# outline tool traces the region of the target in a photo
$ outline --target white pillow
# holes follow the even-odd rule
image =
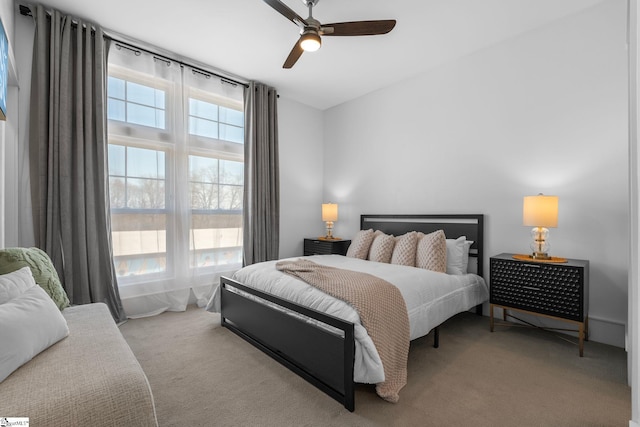
[[[23,293],[0,306],[0,344],[2,348],[0,355],[0,383],[14,371],[41,352],[65,337],[70,333],[66,321],[57,306],[46,292],[39,286],[32,286]]]
[[[36,285],[31,270],[28,266],[24,267],[11,273],[0,275],[0,304],[3,304],[18,296],[31,287]]]
[[[456,239],[446,239],[447,253],[447,266],[446,273],[449,274],[458,275],[467,274],[468,265],[469,249],[473,242],[466,240],[466,236],[461,236]]]
[[[465,240],[463,248],[463,274],[467,274],[468,272],[469,254],[470,248],[474,242],[474,241]]]

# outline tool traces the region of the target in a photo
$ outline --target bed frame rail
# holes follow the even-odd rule
[[[243,285],[226,277],[221,277],[221,324],[238,335],[344,405],[347,410],[355,411],[355,389],[353,378],[355,347],[353,323],[348,322]],[[300,317],[292,317],[289,313],[238,294],[229,288],[236,289],[339,329],[342,333],[338,334],[319,327]]]

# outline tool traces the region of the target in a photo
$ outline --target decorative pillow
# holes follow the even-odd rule
[[[465,236],[461,236],[456,239],[446,239],[447,253],[447,266],[446,273],[457,275],[467,274],[469,250],[470,247],[473,243],[473,241],[467,241]]]
[[[355,258],[364,259],[366,260],[374,237],[374,232],[372,228],[367,230],[362,230],[358,231],[352,241],[347,251],[346,256]]]
[[[3,304],[18,296],[31,287],[36,285],[30,269],[29,267],[24,267],[9,274],[0,275],[0,304]]]
[[[469,254],[470,248],[474,242],[474,241],[465,240],[463,248],[462,269],[463,273],[466,274],[468,273]]]
[[[395,244],[395,237],[392,235],[388,235],[379,230],[374,233],[374,238],[369,251],[368,259],[372,261],[387,263],[390,262],[393,251]]]
[[[438,230],[428,234],[419,233],[419,237],[416,252],[416,267],[435,271],[445,273],[447,266],[447,250],[445,234],[443,230]]]
[[[61,283],[58,275],[48,255],[43,251],[37,248],[9,248],[0,250],[0,274],[6,274],[20,269],[26,267],[30,267],[35,282],[45,290],[58,307],[61,310],[69,306],[69,299]]]
[[[413,231],[400,236],[396,237],[396,242],[391,259],[391,263],[400,265],[415,266],[417,239],[417,232]]]
[[[41,352],[65,337],[70,333],[65,319],[47,293],[40,286],[32,286],[23,293],[0,306],[0,342],[2,346],[2,353],[0,353],[0,383],[14,371]]]

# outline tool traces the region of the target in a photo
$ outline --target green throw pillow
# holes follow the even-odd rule
[[[60,310],[69,306],[69,299],[61,283],[58,275],[48,255],[40,249],[36,248],[8,248],[6,249],[0,249],[0,274],[7,274],[20,269],[26,266],[30,268],[36,283],[46,291]]]

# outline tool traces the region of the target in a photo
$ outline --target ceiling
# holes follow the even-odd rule
[[[305,53],[292,69],[286,70],[281,66],[300,35],[297,27],[260,0],[37,0],[48,6],[77,17],[92,21],[106,29],[163,49],[246,80],[256,80],[276,87],[281,96],[323,110],[424,72],[432,68],[593,6],[603,0],[320,0],[314,9],[313,17],[324,23],[382,19],[397,19],[397,26],[387,35],[352,37],[324,37],[322,48],[314,53]],[[282,0],[303,18],[309,16],[302,0]]]

